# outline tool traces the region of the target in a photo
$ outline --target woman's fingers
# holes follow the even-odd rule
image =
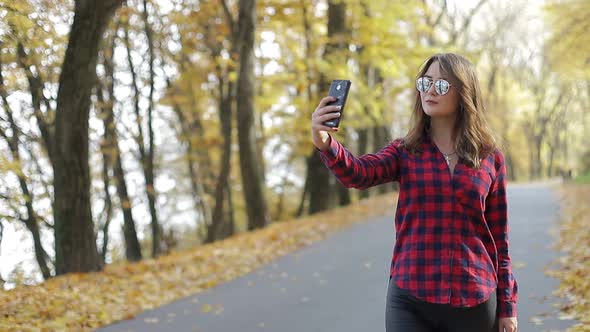
[[[337,127],[333,127],[323,126],[324,125],[318,127],[319,132],[320,131],[328,131],[335,132],[339,130]]]
[[[328,103],[336,100],[338,98],[331,96],[327,96],[323,98],[322,98],[319,104],[316,109],[319,109],[323,107]]]
[[[328,120],[333,119],[340,117],[340,112],[337,112],[342,108],[337,105],[332,105],[326,106],[326,104],[332,101],[336,100],[336,98],[331,96],[327,96],[321,100],[317,108],[312,114],[312,130],[316,132],[324,131],[329,132],[333,132],[338,131],[338,128],[329,127],[324,125],[324,122]]]
[[[323,114],[327,112],[339,110],[340,109],[338,105],[331,105],[327,106],[328,103],[337,100],[337,98],[332,96],[327,96],[322,99],[316,108],[314,112],[314,113]]]
[[[312,116],[321,116],[329,113],[338,112],[341,108],[340,106],[334,105],[329,105],[331,106],[326,106],[316,109]]]
[[[339,112],[335,112],[333,113],[329,113],[322,115],[321,115],[316,118],[317,122],[322,123],[328,120],[333,119],[340,117],[340,113]]]
[[[329,131],[334,131],[332,127],[326,126],[324,124],[325,121],[337,118],[340,116],[340,113],[330,113],[319,116],[318,116],[313,119],[312,124],[313,129],[322,131],[331,130]]]
[[[318,122],[313,125],[313,130],[316,131],[338,131],[338,128],[334,127],[331,127],[323,125],[323,122]]]

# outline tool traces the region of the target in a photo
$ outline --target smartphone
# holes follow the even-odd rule
[[[330,127],[335,128],[339,127],[340,120],[342,116],[351,85],[351,80],[333,80],[330,87],[329,96],[337,97],[337,100],[332,101],[326,104],[329,105],[337,105],[341,106],[340,113],[340,117],[333,119],[328,120],[323,123],[326,126]]]

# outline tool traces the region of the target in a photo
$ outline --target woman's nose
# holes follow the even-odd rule
[[[435,82],[431,83],[426,93],[430,95],[436,96],[437,95],[435,87],[435,83],[433,83]]]

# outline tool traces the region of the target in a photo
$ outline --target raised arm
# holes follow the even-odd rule
[[[341,183],[347,187],[352,188],[363,189],[380,184],[399,180],[399,150],[400,140],[394,141],[376,153],[372,154],[366,154],[358,158],[356,157],[328,133],[337,131],[337,128],[328,127],[323,124],[325,121],[336,118],[340,116],[337,106],[325,106],[335,98],[329,96],[322,99],[312,115],[312,140],[324,164],[328,167]]]
[[[376,153],[365,154],[360,157],[356,157],[339,142],[330,135],[329,142],[329,146],[326,150],[322,151],[316,148],[323,162],[344,186],[350,188],[365,189],[377,185],[399,180],[400,161],[399,154],[399,147],[401,140],[396,140],[386,146]]]

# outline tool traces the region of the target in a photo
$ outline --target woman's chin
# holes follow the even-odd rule
[[[447,117],[451,115],[452,113],[445,110],[442,110],[438,108],[435,106],[428,106],[423,108],[425,114],[431,117]]]
[[[441,112],[437,112],[436,108],[429,105],[425,107],[423,107],[423,109],[425,114],[432,117],[435,116],[436,116]]]

